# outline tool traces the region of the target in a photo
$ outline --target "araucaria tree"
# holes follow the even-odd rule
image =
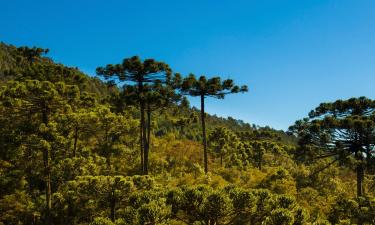
[[[150,147],[151,143],[151,130],[152,116],[152,112],[166,108],[170,106],[174,103],[178,103],[181,99],[181,97],[176,91],[172,82],[174,79],[168,79],[172,77],[168,77],[164,82],[158,80],[151,84],[145,84],[143,88],[144,92],[143,99],[145,106],[145,112],[147,119],[145,119],[145,130],[146,142],[144,143],[143,164],[143,170],[145,174],[148,174],[149,156]],[[139,95],[137,93],[137,88],[134,86],[125,86],[123,90],[122,95],[120,96],[127,105],[136,105],[141,100]]]
[[[346,100],[338,100],[332,103],[323,103],[314,110],[309,113],[309,118],[297,121],[294,125],[289,128],[291,132],[300,138],[301,142],[309,148],[312,148],[319,152],[316,158],[329,157],[335,157],[333,162],[340,161],[344,163],[351,161],[347,159],[354,159],[354,164],[357,177],[357,195],[361,197],[364,193],[364,186],[363,186],[365,170],[367,165],[374,156],[375,144],[375,101],[362,97],[359,98],[353,98]]]
[[[242,92],[247,92],[248,90],[247,86],[242,86],[240,87],[234,84],[233,80],[229,79],[222,81],[220,77],[215,77],[207,79],[205,76],[200,76],[198,80],[193,74],[192,73],[182,81],[181,89],[182,93],[188,95],[196,97],[200,97],[201,107],[201,116],[202,132],[202,136],[204,151],[204,163],[205,173],[209,172],[208,171],[207,144],[206,134],[205,117],[205,97],[213,97],[219,99],[224,99],[225,95],[230,94]]]
[[[52,169],[53,165],[52,163],[59,149],[62,145],[64,138],[57,131],[54,119],[60,115],[71,111],[71,105],[75,104],[79,97],[79,90],[77,86],[67,85],[61,82],[54,84],[48,81],[28,80],[24,82],[10,81],[0,92],[0,106],[12,113],[12,117],[23,122],[27,128],[18,134],[22,147],[42,153],[43,169],[43,176],[45,196],[45,213],[44,218],[45,224],[51,224],[52,194],[53,194],[52,183],[53,178]]]
[[[144,157],[148,152],[147,133],[145,120],[146,100],[146,96],[149,89],[145,86],[160,82],[167,82],[171,74],[171,70],[167,64],[162,62],[158,62],[153,59],[147,59],[143,61],[138,56],[134,56],[130,58],[125,58],[122,63],[113,65],[112,63],[104,67],[99,67],[95,70],[99,76],[102,76],[106,79],[121,85],[125,86],[129,85],[133,86],[136,94],[140,112],[140,138],[141,160],[141,169],[146,175],[148,171]]]

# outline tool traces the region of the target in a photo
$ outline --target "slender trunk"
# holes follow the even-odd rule
[[[144,169],[144,160],[143,143],[143,122],[142,117],[143,119],[142,113],[143,115],[142,106],[140,106],[141,111],[140,128],[140,146],[141,162],[141,170],[143,173]]]
[[[70,224],[74,224],[75,210],[73,208],[73,204],[75,204],[70,201],[72,200],[69,200],[68,204],[67,208],[68,206],[67,213],[69,215],[67,215],[69,223]],[[63,218],[61,219],[63,220],[61,224],[65,224],[63,223],[65,222]]]
[[[151,125],[150,124],[151,116],[151,112],[149,108],[149,106],[147,106],[146,115],[147,113],[147,123],[145,123],[144,132],[145,132],[144,141],[144,174],[148,174],[149,157],[149,153],[150,143],[149,144],[150,137],[150,129]]]
[[[360,197],[363,195],[363,189],[364,171],[364,161],[362,153],[363,152],[359,149],[358,149],[355,154],[355,157],[357,161],[358,165],[356,166],[357,184],[357,196]]]
[[[51,216],[50,216],[52,205],[52,199],[51,180],[50,162],[49,157],[50,159],[49,150],[50,149],[44,149],[43,153],[43,157],[45,174],[46,201],[46,213],[45,224],[49,224],[50,222]],[[42,114],[42,121],[47,127],[49,119],[48,116],[48,111],[46,110],[44,110]]]
[[[202,93],[201,98],[201,115],[202,131],[202,135],[204,151],[204,168],[206,175],[208,172],[208,167],[207,150],[207,144],[206,135],[205,118],[204,100],[204,96],[205,97]]]
[[[49,149],[44,149],[43,155],[44,161],[45,174],[46,196],[46,224],[49,224],[50,220],[50,213],[52,205],[51,200],[51,177],[50,170],[49,153]]]
[[[138,84],[138,89],[139,93],[138,94],[140,98],[140,120],[140,144],[141,162],[141,170],[143,174],[144,172],[144,146],[145,148],[144,142],[145,144],[144,138],[145,134],[144,130],[145,126],[144,117],[144,101],[142,97],[143,91],[143,85],[142,81],[139,81]]]
[[[262,160],[260,159],[258,163],[258,169],[261,170],[262,170]]]
[[[151,144],[150,140],[151,128],[151,111],[150,106],[148,106],[147,111],[147,140],[148,148],[150,148],[150,144]]]
[[[111,210],[110,218],[112,222],[115,222],[115,210],[116,202],[115,195],[114,191],[112,191],[111,196],[110,206]]]
[[[148,167],[150,144],[151,125],[151,110],[149,105],[147,105],[147,135],[146,140],[147,138],[145,149],[144,156],[144,160],[145,174],[148,174]]]
[[[107,166],[109,174],[111,171],[111,156],[109,153],[106,158]]]
[[[223,166],[223,154],[221,152],[220,157],[220,164],[222,168]]]
[[[74,140],[73,155],[73,157],[76,157],[76,153],[78,138],[78,128],[77,126],[75,127]]]
[[[109,131],[107,128],[105,131],[104,146],[103,155],[105,156],[108,170],[108,175],[110,174],[111,170],[111,160],[110,156],[111,158],[110,148],[112,143],[109,143],[112,141],[109,136]]]
[[[360,197],[364,194],[363,191],[364,193],[363,187],[364,171],[363,165],[362,163],[360,164],[356,167],[357,179],[357,196]]]
[[[361,163],[356,167],[357,179],[357,197],[362,197],[364,194],[363,179],[364,181],[364,166],[361,160]],[[359,215],[357,223],[359,225],[363,225],[363,222],[361,217]]]
[[[141,146],[143,146],[142,151],[142,158],[141,156],[143,167],[143,174],[147,175],[148,173],[148,163],[146,157],[147,147],[147,132],[145,122],[145,104],[143,100],[141,100],[141,124],[142,136],[141,140],[142,142]]]

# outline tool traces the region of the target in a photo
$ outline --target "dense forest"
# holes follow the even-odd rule
[[[60,225],[125,225],[129,224],[152,225],[160,224],[179,225],[232,225],[375,224],[375,100],[361,97],[320,104],[307,115],[296,122],[286,132],[249,124],[233,118],[223,118],[205,113],[211,98],[225,100],[225,96],[249,91],[247,85],[237,85],[233,80],[187,74],[183,75],[173,70],[167,63],[135,56],[114,62],[104,62],[96,68],[97,77],[88,76],[79,70],[54,62],[48,55],[48,49],[33,47],[18,47],[0,42],[0,224],[19,225],[53,224]],[[200,98],[200,108],[190,106],[188,98]]]

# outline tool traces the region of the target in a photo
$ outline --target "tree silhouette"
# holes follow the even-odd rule
[[[202,136],[204,151],[204,161],[205,173],[209,172],[208,171],[207,144],[206,136],[205,113],[205,97],[213,97],[219,99],[224,99],[225,95],[230,94],[242,92],[247,92],[248,90],[247,86],[242,86],[240,87],[234,84],[233,80],[229,79],[221,81],[221,77],[215,77],[207,79],[205,76],[200,76],[198,80],[192,73],[189,76],[183,79],[181,86],[181,90],[184,94],[196,97],[200,97],[201,107],[201,116],[202,132]]]
[[[304,145],[313,146],[323,154],[316,158],[331,157],[336,157],[333,162],[340,161],[343,163],[348,163],[348,158],[353,158],[355,161],[355,168],[357,175],[357,196],[363,196],[363,184],[366,162],[374,156],[375,142],[375,101],[363,97],[358,98],[353,98],[346,100],[338,100],[332,103],[323,103],[314,110],[309,113],[309,118],[297,121],[294,125],[289,128],[289,131],[302,139]]]
[[[144,157],[145,152],[148,152],[147,133],[145,121],[146,99],[146,94],[149,90],[144,86],[158,82],[167,82],[170,78],[171,71],[168,65],[162,62],[158,62],[153,59],[147,59],[143,61],[137,56],[134,56],[130,58],[125,58],[121,64],[109,64],[104,67],[99,67],[95,70],[99,76],[102,76],[106,79],[121,85],[121,84],[134,86],[134,90],[137,97],[136,100],[138,101],[140,112],[140,138],[141,160],[141,169],[143,173],[147,173],[147,168],[145,168]]]

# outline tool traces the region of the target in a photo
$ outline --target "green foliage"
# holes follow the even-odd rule
[[[151,120],[151,107],[160,107],[161,105],[168,104],[170,99],[175,97],[174,90],[163,86],[162,83],[168,83],[171,79],[171,71],[168,65],[162,62],[158,62],[153,59],[147,59],[143,61],[137,56],[132,56],[134,57],[124,59],[121,64],[109,64],[104,67],[98,67],[96,71],[98,75],[103,77],[113,83],[124,84],[123,98],[122,101],[132,104],[138,104],[140,112],[140,124],[141,158],[141,169],[144,174],[148,174],[149,156],[150,128]],[[148,121],[146,126],[145,117],[145,110],[147,110]]]
[[[35,206],[30,196],[24,191],[15,191],[14,193],[7,195],[2,196],[0,200],[0,224],[26,224],[30,221],[32,221],[39,216],[40,216],[39,212],[35,208]]]
[[[221,166],[223,166],[223,160],[224,156],[228,153],[234,153],[234,152],[237,148],[237,147],[240,143],[236,135],[232,132],[224,127],[219,127],[214,130],[210,133],[208,138],[209,146],[209,147],[214,154],[219,156]]]
[[[188,95],[195,97],[196,96],[200,96],[201,107],[200,109],[201,113],[202,135],[203,146],[204,164],[205,173],[208,173],[208,156],[206,135],[205,108],[205,97],[214,97],[220,99],[224,99],[225,95],[248,91],[248,87],[245,85],[241,87],[234,84],[233,80],[229,79],[222,81],[220,77],[215,77],[208,79],[204,76],[200,76],[198,80],[192,73],[188,77],[184,78],[178,86],[180,87],[182,93]]]
[[[254,126],[230,117],[224,118],[209,114],[190,106],[186,98],[181,98],[181,94],[201,97],[203,105],[205,97],[223,98],[227,94],[246,91],[246,87],[238,87],[230,80],[189,76],[185,78],[177,73],[173,73],[167,64],[150,59],[142,60],[137,57],[125,59],[122,63],[98,68],[98,74],[110,81],[106,84],[98,79],[89,78],[77,69],[58,64],[46,57],[47,49],[10,46],[0,43],[0,224],[34,225],[45,224],[66,225],[112,224],[119,225],[174,225],[191,224],[200,225],[323,224],[374,224],[375,200],[374,151],[374,102],[366,98],[359,98],[322,104],[310,114],[310,118],[299,121],[290,129],[291,135],[265,127]],[[364,188],[363,197],[355,198],[355,179],[360,179]],[[201,154],[202,142],[207,144],[207,155]],[[144,176],[145,164],[150,175]],[[203,126],[209,137],[202,131]]]
[[[49,81],[53,83],[62,82],[72,85],[77,85],[80,89],[80,90],[103,95],[109,94],[111,92],[104,83],[95,78],[90,78],[77,69],[65,66],[61,64],[54,63],[51,59],[44,56],[48,53],[48,49],[46,49],[35,47],[30,48],[25,46],[21,47],[17,47],[0,43],[0,85],[3,81],[14,80],[22,81],[29,80]]]
[[[315,157],[319,158],[326,157],[336,157],[336,161],[339,161],[355,167],[357,175],[357,195],[360,196],[363,194],[363,184],[365,169],[370,159],[374,158],[375,122],[375,101],[363,97],[358,98],[353,98],[343,101],[342,99],[332,103],[321,103],[319,107],[309,113],[309,118],[297,121],[295,125],[289,128],[289,131],[300,137],[301,148],[310,150],[315,149],[318,154],[324,153]]]
[[[367,224],[375,224],[375,199],[367,197],[361,197],[354,199],[338,198],[330,214],[329,219],[332,224],[340,224],[344,223],[353,224],[353,223],[360,224],[358,223]]]

